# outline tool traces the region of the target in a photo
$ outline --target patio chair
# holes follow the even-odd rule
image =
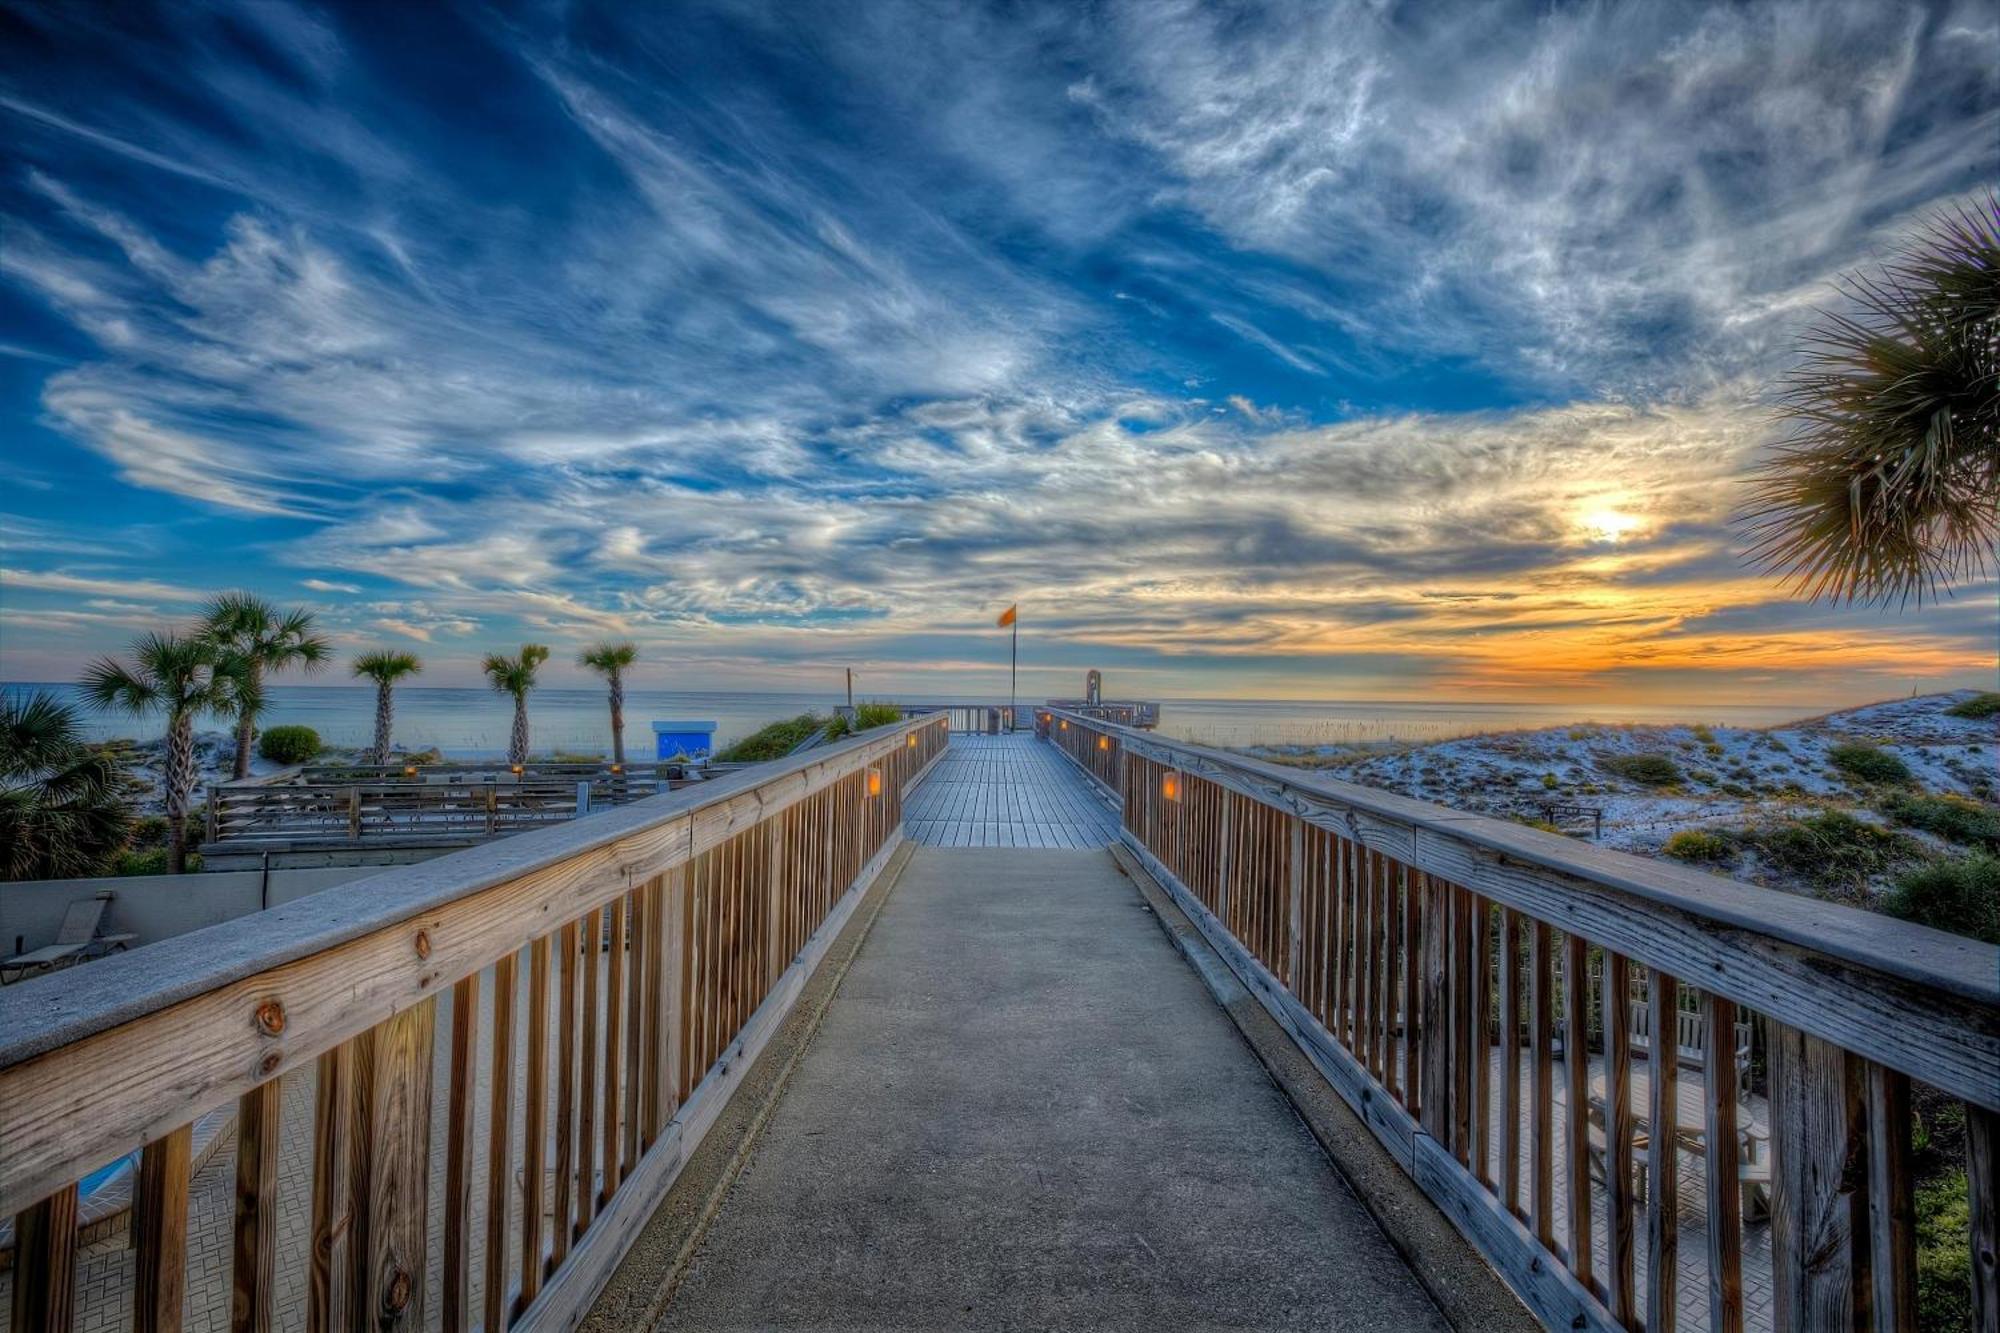
[[[105,912],[115,895],[107,889],[90,898],[71,901],[53,943],[0,961],[0,985],[9,984],[24,977],[62,968],[112,952],[124,951],[137,936],[131,933],[99,934]]]

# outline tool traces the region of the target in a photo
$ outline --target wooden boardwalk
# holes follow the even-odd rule
[[[1082,849],[1103,847],[1118,840],[1118,816],[1071,764],[1051,746],[1037,741],[1028,732],[1006,736],[956,735],[938,766],[908,797],[904,814],[906,838],[918,845],[944,847],[1027,847]]]

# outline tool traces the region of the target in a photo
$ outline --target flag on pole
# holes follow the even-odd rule
[[[1011,605],[1000,615],[997,623],[998,627],[1006,627],[1016,622],[1018,604]]]

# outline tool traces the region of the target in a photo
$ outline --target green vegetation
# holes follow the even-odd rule
[[[1972,1321],[1970,1254],[1967,1239],[1970,1219],[1968,1181],[1965,1175],[1956,1173],[1915,1189],[1914,1202],[1917,1255],[1917,1327],[1932,1329],[1971,1328]]]
[[[230,701],[229,712],[237,722],[233,777],[239,781],[249,776],[249,746],[257,732],[256,720],[265,706],[264,677],[296,666],[307,672],[316,671],[331,658],[331,645],[313,629],[314,615],[301,608],[282,614],[269,602],[245,591],[219,594],[208,604],[199,634],[214,646],[238,686]]]
[[[788,754],[800,743],[827,724],[825,719],[811,712],[773,723],[734,743],[715,756],[717,761],[735,763],[758,762],[779,758]]]
[[[1956,843],[2000,854],[2000,809],[1955,796],[1942,796],[1892,791],[1876,807],[1896,824],[1922,830]]]
[[[1559,781],[1555,774],[1545,772],[1540,779],[1542,787],[1547,790],[1555,790],[1560,786]]]
[[[420,672],[423,664],[416,655],[401,651],[377,650],[357,656],[351,664],[353,674],[374,680],[377,691],[374,737],[369,760],[376,765],[387,765],[392,748],[393,712],[393,691],[395,682],[402,677]]]
[[[1690,829],[1677,832],[1668,839],[1663,848],[1665,855],[1688,862],[1700,864],[1725,862],[1732,859],[1736,852],[1735,840],[1725,834],[1707,830]]]
[[[893,704],[874,702],[865,702],[856,706],[852,721],[841,715],[834,717],[828,725],[830,738],[834,739],[902,721],[903,715],[901,710]]]
[[[2000,715],[2000,692],[1982,692],[1945,710],[1951,716],[1976,720],[1984,720]]]
[[[613,757],[613,762],[622,766],[626,759],[623,740],[624,672],[636,662],[637,648],[632,642],[601,642],[581,652],[578,658],[579,663],[603,676],[607,682]]]
[[[1854,779],[1873,784],[1908,784],[1913,776],[1907,764],[1898,756],[1873,746],[1862,744],[1846,744],[1833,747],[1828,753],[1829,760],[1837,768]]]
[[[490,654],[483,659],[482,668],[493,691],[509,694],[514,701],[514,713],[510,733],[508,761],[511,765],[525,765],[528,756],[530,736],[526,697],[537,685],[538,668],[549,658],[550,650],[544,645],[530,643],[523,645],[518,655]]]
[[[258,752],[266,760],[283,765],[293,765],[306,763],[319,754],[323,747],[318,733],[311,727],[300,725],[283,725],[270,728],[263,732],[258,742]]]
[[[0,699],[0,872],[8,880],[56,878],[94,874],[126,838],[130,821],[120,794],[122,770],[111,751],[86,745],[81,738],[77,710],[39,691],[30,695]]]
[[[1808,597],[1840,601],[1919,601],[1984,575],[2000,532],[2000,510],[1992,501],[2000,485],[2000,337],[2000,195],[1990,194],[1971,206],[1940,212],[1894,257],[1872,273],[1851,275],[1843,285],[1849,309],[1827,313],[1809,332],[1784,388],[1791,431],[1762,469],[1747,508],[1753,536],[1752,556]]]
[[[1694,739],[1706,745],[1711,745],[1715,743],[1712,730],[1705,724],[1695,724],[1691,729],[1691,733]]]
[[[1882,909],[1891,915],[2000,946],[2000,859],[1980,851],[1962,857],[1936,860],[1902,874],[1881,901]]]
[[[1871,877],[1884,873],[1914,857],[1914,848],[1907,837],[1839,811],[1829,810],[1809,817],[1745,832],[1741,839],[1757,849],[1773,867],[1827,889],[1855,892],[1864,888]]]
[[[1682,776],[1678,767],[1670,757],[1660,754],[1612,755],[1599,762],[1604,769],[1627,780],[1648,786],[1668,786],[1679,782]]]

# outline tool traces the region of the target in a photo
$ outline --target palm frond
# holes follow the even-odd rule
[[[636,662],[638,649],[632,642],[607,642],[597,643],[579,653],[577,660],[579,664],[605,675],[610,675],[627,669]]]
[[[385,684],[404,676],[420,673],[422,666],[421,659],[412,653],[390,650],[377,650],[357,656],[350,667],[355,675],[364,676]]]

